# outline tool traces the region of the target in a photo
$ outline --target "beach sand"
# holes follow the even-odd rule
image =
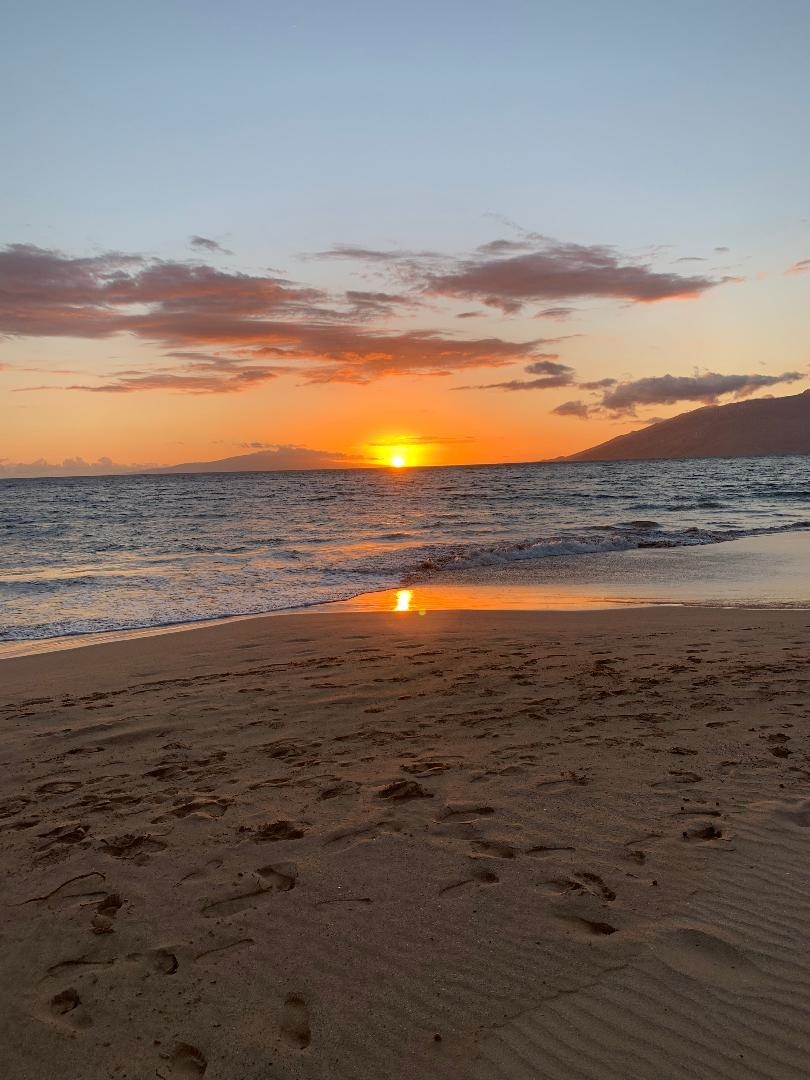
[[[661,609],[578,612],[324,613],[262,618],[0,662],[0,842],[2,846],[0,1042],[4,1080],[146,1080],[151,1078],[373,1080],[465,1080],[807,1077],[810,1051],[810,785],[810,611]]]

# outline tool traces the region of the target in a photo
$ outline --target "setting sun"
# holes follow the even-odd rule
[[[398,453],[391,456],[390,463],[393,468],[403,468],[406,464],[406,460],[404,454]]]

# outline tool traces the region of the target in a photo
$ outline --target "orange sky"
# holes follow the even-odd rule
[[[440,374],[419,370],[421,351],[391,360],[406,367],[404,373],[375,373],[376,355],[361,360],[345,381],[328,356],[284,358],[286,370],[230,389],[231,356],[241,372],[266,363],[237,342],[205,343],[203,371],[187,373],[202,344],[178,348],[119,328],[100,338],[21,334],[6,339],[0,382],[4,420],[2,455],[7,463],[107,458],[118,465],[161,464],[216,459],[276,446],[302,447],[340,456],[312,459],[313,464],[388,463],[396,446],[410,465],[534,460],[567,454],[635,428],[654,417],[671,415],[702,404],[688,386],[692,399],[643,403],[619,410],[600,405],[605,389],[582,390],[582,385],[610,378],[620,389],[653,379],[652,397],[660,396],[658,382],[667,374],[700,379],[707,373],[774,380],[774,386],[743,388],[742,393],[793,393],[808,386],[807,379],[778,381],[806,364],[803,340],[796,332],[806,280],[802,275],[781,273],[712,285],[695,299],[630,302],[601,297],[573,301],[570,314],[535,318],[541,301],[533,301],[516,312],[502,312],[478,303],[476,319],[457,320],[458,309],[471,303],[440,297],[422,300],[415,311],[387,312],[359,325],[356,334],[417,335],[427,329],[445,339],[513,342],[557,338],[519,359],[487,360]],[[330,303],[369,279],[369,268],[341,265],[329,291]],[[586,419],[553,413],[555,408],[575,399],[592,409]],[[227,265],[221,288],[244,273],[216,256],[204,265]],[[537,355],[543,372],[565,369],[561,376],[536,376],[526,368]],[[198,257],[176,261],[178,266],[203,265]],[[69,256],[60,256],[70,275],[77,272]],[[428,339],[428,362],[438,348]],[[736,393],[721,393],[717,400],[732,400]],[[323,382],[318,371],[331,364]],[[77,318],[72,307],[63,318]],[[146,376],[158,385],[141,385]],[[178,371],[185,381],[174,387]]]

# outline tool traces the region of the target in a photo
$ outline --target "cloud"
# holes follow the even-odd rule
[[[475,441],[472,436],[449,436],[427,435],[398,435],[387,439],[368,443],[368,447],[390,447],[394,445],[401,446],[456,445],[469,443]]]
[[[516,379],[484,384],[460,386],[454,389],[467,390],[496,389],[513,392],[551,389],[569,386],[574,383],[575,375],[574,369],[556,359],[558,354],[540,354],[539,358],[526,365],[524,369],[526,373],[540,377],[532,379]]]
[[[255,452],[212,461],[198,461],[169,466],[158,466],[154,464],[119,465],[107,457],[102,457],[94,462],[87,462],[81,457],[66,458],[60,463],[51,463],[42,458],[30,463],[14,463],[0,459],[0,478],[29,478],[71,476],[93,476],[141,473],[273,471],[355,467],[375,464],[363,456],[310,448],[298,445],[253,442],[241,445],[251,449],[258,448]]]
[[[804,259],[796,262],[789,267],[785,272],[788,274],[800,274],[810,272],[810,259]]]
[[[575,312],[576,308],[565,306],[555,306],[539,310],[533,318],[548,318],[558,320],[564,320],[568,318]]]
[[[608,377],[599,380],[580,383],[578,388],[586,390],[598,390],[607,388],[616,385],[617,379]]]
[[[539,378],[531,380],[511,380],[475,386],[465,387],[458,389],[498,389],[508,391],[523,391],[553,389],[571,385],[571,379],[566,376],[552,376],[545,378]]]
[[[346,300],[351,306],[351,315],[356,318],[369,319],[380,317],[389,317],[397,308],[414,308],[422,305],[416,297],[400,293],[399,294],[377,291],[347,290],[345,294]]]
[[[514,392],[551,389],[569,386],[575,382],[575,373],[574,369],[558,361],[558,354],[543,353],[523,368],[528,374],[540,377],[532,379],[514,379],[484,384],[466,385],[454,388],[458,390],[471,390],[494,389]]]
[[[61,463],[50,463],[43,458],[27,463],[0,462],[0,478],[33,478],[55,476],[91,476],[121,474],[143,471],[151,467],[146,465],[126,465],[114,463],[109,457],[100,457],[96,462],[87,462],[81,457],[65,458]]]
[[[481,250],[471,258],[458,260],[453,267],[443,272],[425,269],[423,289],[429,295],[479,301],[508,313],[519,311],[526,303],[581,298],[609,298],[643,303],[696,297],[719,284],[719,280],[703,276],[686,277],[675,273],[656,271],[646,264],[629,260],[608,246],[565,243],[541,237],[532,237],[532,250],[502,255],[503,250],[514,252],[512,247]]]
[[[17,392],[50,389],[63,389],[96,393],[125,393],[154,390],[173,391],[200,394],[212,394],[240,392],[290,372],[286,367],[257,364],[234,357],[209,355],[192,352],[171,352],[166,357],[179,361],[178,367],[143,370],[118,371],[108,376],[100,383],[82,383],[59,387],[43,386],[18,388]]]
[[[694,401],[712,405],[721,396],[732,394],[736,397],[745,397],[759,389],[780,384],[795,382],[807,377],[801,373],[793,371],[775,375],[751,374],[738,374],[724,375],[711,372],[696,376],[674,376],[669,374],[658,377],[650,377],[618,384],[604,393],[600,404],[601,408],[615,412],[633,414],[637,406],[660,405],[670,405],[685,401]]]
[[[190,239],[189,243],[192,248],[196,250],[200,250],[212,253],[219,253],[229,255],[234,254],[223,247],[216,241],[212,239],[198,235],[193,235]]]
[[[0,251],[0,334],[43,337],[58,336],[100,339],[124,332],[162,347],[181,362],[172,368],[112,374],[97,385],[87,382],[73,384],[65,389],[118,393],[164,389],[208,393],[235,392],[295,369],[309,382],[366,382],[392,374],[445,374],[472,367],[497,367],[532,359],[549,339],[514,342],[497,337],[465,339],[425,330],[390,333],[364,324],[371,314],[387,314],[393,304],[419,301],[402,293],[356,291],[336,299],[319,290],[289,282],[274,275],[260,276],[216,269],[203,264],[165,261],[114,252],[83,258],[18,243]],[[200,359],[200,350],[214,350],[217,356]]]
[[[552,409],[550,413],[565,417],[575,417],[584,420],[588,418],[591,412],[591,407],[580,400],[573,400],[564,402]]]
[[[332,258],[381,263],[396,263],[418,259],[436,259],[442,257],[439,253],[427,250],[415,251],[396,249],[376,249],[348,244],[338,244],[329,249],[303,256],[307,259],[328,259]]]
[[[542,354],[542,357],[525,366],[525,371],[530,374],[540,375],[573,377],[573,370],[569,366],[559,362],[559,354],[550,354]]]

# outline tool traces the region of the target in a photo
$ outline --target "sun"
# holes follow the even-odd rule
[[[400,453],[395,453],[390,459],[390,465],[394,468],[400,469],[406,466],[406,459],[404,455]]]

